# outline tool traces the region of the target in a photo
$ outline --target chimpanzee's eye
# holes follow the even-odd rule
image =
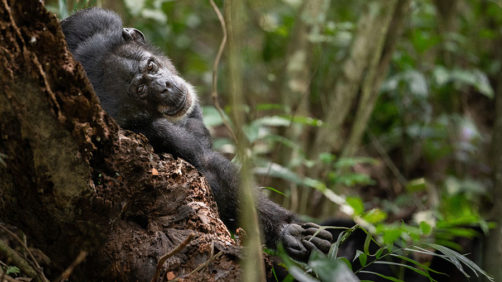
[[[158,68],[157,64],[152,60],[151,59],[148,63],[147,68],[148,72],[156,72]]]
[[[138,96],[145,96],[147,91],[146,92],[147,88],[146,85],[142,84],[140,84],[137,88],[136,93],[137,91]]]

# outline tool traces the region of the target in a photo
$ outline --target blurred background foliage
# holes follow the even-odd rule
[[[502,0],[331,1],[325,0],[258,0],[245,2],[245,40],[240,55],[244,65],[242,73],[247,122],[244,128],[257,182],[276,201],[307,218],[317,221],[335,217],[350,217],[378,238],[386,247],[398,243],[437,243],[465,253],[458,237],[470,239],[488,233],[492,218],[502,217],[493,213],[491,208],[496,202],[493,163],[492,138],[496,115],[494,99],[500,88],[502,28]],[[235,149],[233,141],[211,101],[212,65],[222,38],[222,29],[209,1],[189,0],[178,1],[166,0],[82,1],[47,1],[47,6],[62,18],[74,10],[95,5],[115,10],[122,15],[126,26],[133,26],[141,30],[148,40],[167,54],[183,76],[197,88],[207,124],[214,137],[215,148],[232,159]],[[218,87],[220,101],[226,113],[230,113],[227,59],[224,55],[219,66]],[[224,1],[216,0],[216,4],[223,10]]]

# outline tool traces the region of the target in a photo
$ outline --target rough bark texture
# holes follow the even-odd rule
[[[0,0],[0,153],[5,154],[5,165],[0,165],[0,220],[16,225],[26,233],[31,244],[44,251],[52,260],[52,265],[44,270],[49,277],[55,277],[84,249],[91,256],[73,272],[75,280],[102,279],[138,280],[143,281],[152,279],[159,257],[173,250],[191,233],[195,236],[178,252],[167,259],[162,268],[162,277],[187,277],[194,280],[237,280],[240,274],[236,258],[238,249],[226,228],[219,218],[206,181],[189,163],[166,156],[162,160],[155,154],[144,137],[122,130],[102,110],[82,67],[74,61],[67,49],[57,19],[48,13],[39,1]],[[217,254],[209,263],[204,263]]]

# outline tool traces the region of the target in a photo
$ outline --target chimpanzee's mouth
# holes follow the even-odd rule
[[[187,97],[189,96],[187,92],[187,94],[182,96],[184,97],[174,105],[162,105],[162,104],[158,106],[158,111],[163,114],[172,117],[178,117],[183,116],[190,107],[192,101],[188,98],[187,100]]]

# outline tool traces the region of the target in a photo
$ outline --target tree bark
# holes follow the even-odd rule
[[[102,110],[82,67],[74,61],[67,48],[57,19],[46,11],[41,1],[0,0],[0,153],[5,164],[0,163],[0,220],[15,225],[25,232],[30,243],[51,258],[52,264],[43,271],[50,278],[55,278],[84,250],[90,255],[73,273],[74,280],[151,280],[154,276],[159,258],[167,254],[165,262],[160,267],[161,279],[180,277],[203,281],[210,280],[237,280],[240,274],[237,258],[239,250],[225,226],[220,220],[206,180],[188,162],[165,155],[161,158],[153,152],[145,137],[123,130]],[[178,246],[177,252],[169,253]],[[186,240],[193,233],[192,239]]]

